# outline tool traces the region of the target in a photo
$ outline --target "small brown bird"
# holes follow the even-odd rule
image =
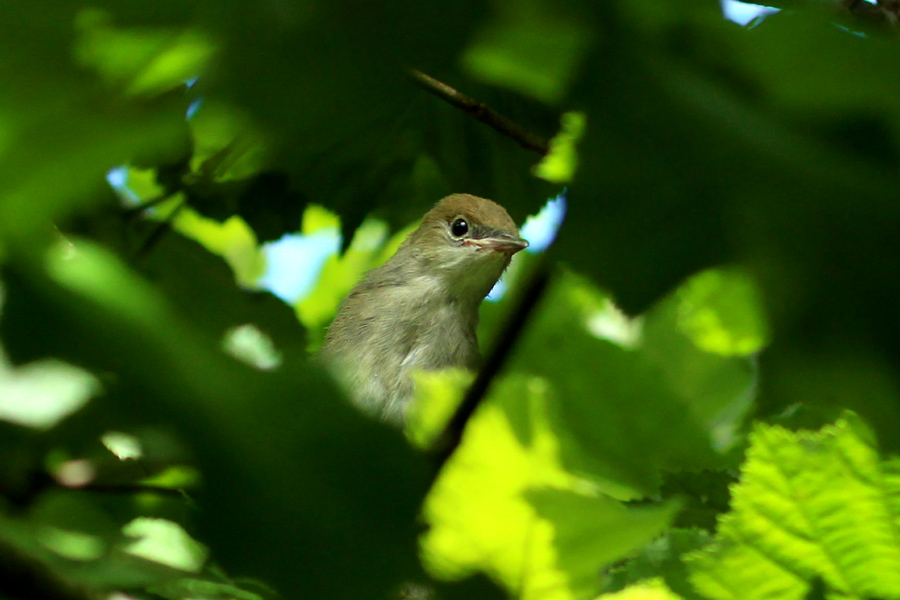
[[[453,194],[441,200],[384,265],[369,272],[345,299],[327,333],[322,354],[324,361],[347,387],[353,400],[365,410],[397,424],[402,423],[405,406],[414,393],[413,371],[457,367],[477,369],[481,360],[476,333],[479,306],[509,264],[513,254],[527,247],[528,243],[519,237],[518,229],[504,208],[489,200],[466,194]]]

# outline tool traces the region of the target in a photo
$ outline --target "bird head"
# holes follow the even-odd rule
[[[479,302],[484,298],[508,266],[513,255],[528,246],[528,242],[520,237],[517,227],[504,208],[490,200],[466,194],[453,194],[440,201],[423,219],[420,225],[401,246],[397,255],[407,254],[415,259],[426,275],[438,278],[455,296]]]

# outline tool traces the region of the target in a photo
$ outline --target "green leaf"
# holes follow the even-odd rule
[[[546,414],[552,391],[540,377],[509,376],[496,384],[489,401],[480,408],[466,429],[463,445],[453,454],[425,502],[424,513],[431,529],[422,538],[423,559],[430,573],[441,578],[459,578],[475,570],[485,571],[521,598],[581,598],[596,592],[596,575],[602,567],[643,545],[665,527],[677,509],[677,504],[631,509],[598,492],[593,483],[565,470],[560,457],[560,442]]]
[[[554,183],[568,183],[573,179],[577,170],[578,162],[576,147],[584,132],[586,120],[584,113],[573,111],[562,114],[561,120],[561,131],[550,140],[550,152],[532,170],[532,174],[547,181]]]
[[[222,102],[217,98],[203,98],[200,108],[189,121],[194,150],[191,159],[191,167],[196,177],[205,178],[212,182],[238,181],[254,176],[266,167],[270,159],[267,141],[249,115],[237,108]]]
[[[588,597],[598,590],[597,576],[598,570],[618,559],[631,553],[644,542],[658,535],[668,525],[679,508],[678,502],[638,508],[628,508],[609,498],[591,498],[557,490],[539,490],[527,494],[539,515],[554,524],[555,534],[554,546],[558,568],[565,577],[566,587],[573,598]],[[527,584],[537,589],[552,589],[556,583],[555,573],[543,580],[536,573],[533,581]],[[531,573],[522,575],[530,580]],[[556,597],[567,597],[562,592]],[[552,592],[545,597],[552,597]]]
[[[681,600],[682,597],[672,592],[663,582],[656,580],[646,582],[635,585],[621,591],[599,596],[598,600]]]
[[[168,566],[131,555],[123,550],[125,540],[110,515],[82,491],[53,490],[44,494],[34,502],[27,514],[16,515],[4,505],[0,511],[0,548],[7,554],[9,548],[13,548],[16,562],[28,559],[46,566],[54,576],[72,585],[90,589],[103,589],[144,586],[162,582],[182,576],[183,572]]]
[[[727,356],[752,354],[761,350],[768,342],[769,335],[759,292],[752,278],[742,271],[735,269],[705,271],[692,277],[680,288],[679,325],[698,347],[706,351]]]
[[[208,37],[196,31],[141,28],[115,28],[109,14],[95,9],[84,9],[78,16],[76,25],[80,31],[74,54],[81,65],[94,68],[112,85],[129,94],[144,94],[159,93],[183,85],[186,80],[196,77],[202,73],[212,57],[214,45]]]
[[[895,459],[880,461],[871,432],[850,412],[833,425],[816,432],[790,432],[778,426],[758,425],[750,438],[750,446],[739,484],[733,490],[732,512],[721,518],[715,543],[688,559],[692,582],[701,594],[711,599],[800,599],[806,595],[817,576],[823,579],[829,591],[849,597],[896,597],[900,592],[900,539],[897,532],[897,520],[900,515],[900,463]]]
[[[661,368],[670,387],[681,396],[682,400],[711,436],[713,447],[725,452],[739,441],[740,426],[752,407],[756,394],[758,368],[754,358],[721,351],[725,341],[744,339],[767,326],[759,316],[761,308],[754,295],[745,293],[750,285],[745,276],[730,271],[710,270],[701,275],[699,281],[715,281],[716,294],[706,294],[697,284],[698,279],[691,279],[656,305],[644,316],[640,349]],[[691,319],[698,314],[713,315],[714,329],[704,328]],[[708,344],[706,336],[698,342],[698,332],[705,335],[712,331],[719,346]],[[735,298],[738,302],[730,306],[723,306],[720,298]],[[751,315],[753,331],[748,332],[745,315]],[[693,327],[685,326],[685,321],[692,323]],[[718,317],[724,314],[732,318]]]
[[[440,436],[461,402],[467,389],[474,379],[474,373],[461,369],[437,371],[422,371],[414,374],[416,390],[416,395],[405,412],[404,429],[408,438],[414,445],[427,450]]]
[[[494,16],[477,34],[463,56],[464,66],[476,77],[486,82],[504,86],[549,103],[557,102],[563,98],[584,53],[595,34],[582,15],[572,14],[555,5],[538,0],[527,2],[514,2],[496,3]]]
[[[305,334],[289,306],[267,291],[241,288],[239,284],[252,285],[260,271],[264,260],[250,230],[240,219],[234,218],[222,225],[189,212],[179,214],[175,226],[200,242],[196,242],[176,232],[169,232],[158,238],[155,244],[136,261],[138,268],[193,326],[208,336],[209,343],[223,344],[236,328],[251,324],[271,340],[274,349],[289,361],[305,356]]]
[[[394,587],[415,574],[415,517],[424,488],[423,465],[399,434],[357,414],[321,370],[297,360],[289,371],[260,372],[232,359],[169,308],[161,293],[102,248],[80,241],[67,255],[55,254],[49,259],[49,276],[30,263],[6,271],[3,334],[13,359],[51,353],[115,376],[115,383],[102,398],[105,411],[125,423],[145,421],[168,424],[190,443],[204,482],[198,497],[199,537],[221,565],[263,578],[287,593],[315,596],[354,597]],[[37,341],[32,334],[38,328],[46,334]],[[93,585],[106,581],[98,570]],[[103,562],[97,569],[115,568]],[[347,571],[360,577],[345,578]]]
[[[152,100],[128,98],[109,92],[98,78],[76,65],[72,50],[75,44],[75,6],[54,4],[49,8],[43,2],[28,7],[6,6],[6,17],[0,27],[0,53],[4,58],[0,70],[0,160],[5,164],[0,180],[0,239],[28,246],[45,239],[49,221],[60,222],[87,207],[96,206],[106,183],[104,177],[107,171],[140,155],[148,160],[169,160],[184,149],[186,140],[185,101],[183,97],[164,96]]]
[[[135,539],[126,545],[125,552],[186,571],[197,572],[204,565],[208,552],[206,548],[188,535],[181,526],[171,521],[163,519],[139,518],[133,520],[123,527],[122,534]]]
[[[610,342],[607,329],[597,329],[596,318],[607,311],[602,294],[582,279],[564,272],[557,278],[540,304],[512,358],[510,368],[545,378],[553,391],[552,413],[555,425],[562,432],[564,463],[570,468],[612,481],[647,494],[653,493],[661,481],[660,471],[712,467],[720,460],[712,449],[714,416],[730,404],[743,389],[710,387],[714,395],[703,397],[697,394],[691,372],[679,382],[666,372],[666,361],[679,356],[651,338],[645,344],[639,340],[633,350]],[[750,371],[745,371],[743,382],[745,386],[750,382]]]
[[[662,579],[667,587],[684,598],[692,600],[702,600],[688,581],[688,571],[682,557],[705,546],[713,537],[706,531],[701,529],[681,529],[673,528],[665,534],[647,544],[638,554],[613,570],[607,575],[602,591],[609,592],[624,590],[627,586],[640,582],[650,582],[658,578]]]
[[[189,600],[199,598],[206,600],[261,600],[271,596],[260,594],[246,590],[233,583],[218,582],[194,578],[182,578],[177,580],[152,586],[148,591],[170,600]]]
[[[101,387],[98,380],[89,373],[72,365],[53,359],[42,360],[19,367],[14,367],[8,363],[4,354],[0,352],[0,420],[40,429],[48,429],[79,409],[94,395],[100,392]]]

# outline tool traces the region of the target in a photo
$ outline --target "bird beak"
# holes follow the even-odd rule
[[[491,236],[471,241],[473,243],[484,249],[513,254],[528,247],[529,243],[525,240],[521,238],[507,234],[496,234]]]

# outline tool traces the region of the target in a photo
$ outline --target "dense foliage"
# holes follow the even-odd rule
[[[0,2],[0,598],[236,598],[493,598],[737,599],[900,598],[900,284],[895,272],[900,260],[900,49],[890,19],[872,20],[837,4],[792,2],[749,28],[724,20],[718,3],[667,0],[428,2],[99,0],[91,2]],[[565,190],[568,213],[551,249],[516,257],[502,301],[484,305],[481,340],[491,363],[490,384],[448,458],[443,433],[472,378],[462,373],[424,374],[404,433],[361,415],[347,403],[313,357],[339,301],[363,272],[387,258],[409,225],[443,195],[461,191],[496,199],[520,222]],[[291,305],[263,289],[268,243],[294,231],[312,236],[340,229],[345,247],[317,270],[317,284]],[[488,106],[466,111],[409,74],[412,67]],[[501,115],[514,125],[501,132],[478,120]],[[522,144],[524,133],[550,146]]]

